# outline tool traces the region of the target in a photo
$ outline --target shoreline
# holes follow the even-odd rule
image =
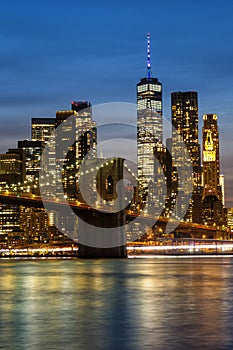
[[[19,259],[32,260],[57,260],[55,259],[62,260],[76,259],[83,260],[96,260],[96,259],[100,260],[104,259],[105,260],[131,259],[146,259],[151,258],[149,259],[164,258],[193,258],[224,257],[232,257],[233,259],[233,252],[228,252],[224,253],[207,253],[185,254],[186,253],[178,254],[130,254],[125,258],[81,258],[76,254],[66,254],[50,255],[52,254],[44,255],[19,255],[21,254],[15,255],[0,255],[0,261],[10,259],[15,260]]]

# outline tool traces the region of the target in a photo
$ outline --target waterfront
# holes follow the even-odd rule
[[[162,349],[217,349],[232,349],[233,345],[232,327],[233,323],[233,259],[226,257],[210,258],[168,258],[112,260],[89,260],[69,259],[65,260],[47,259],[17,260],[5,259],[0,261],[0,348],[5,350],[30,349],[77,349],[86,350],[97,349],[101,350]]]

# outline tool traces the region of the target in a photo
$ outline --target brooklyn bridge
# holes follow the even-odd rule
[[[46,204],[46,209],[53,210],[59,214],[63,207],[67,206],[67,203],[74,213],[80,218],[82,222],[90,223],[94,227],[110,228],[117,227],[123,227],[137,218],[137,222],[151,226],[152,230],[156,231],[160,237],[166,234],[166,229],[169,219],[161,216],[155,221],[154,217],[149,214],[131,211],[130,208],[125,209],[120,212],[114,212],[110,209],[102,208],[94,208],[80,201],[73,201],[67,202],[58,200],[53,198],[43,199],[41,197],[34,194],[27,193],[17,193],[6,191],[0,192],[0,203],[33,208],[43,208]],[[205,225],[182,221],[177,226],[172,233],[173,237],[179,237],[179,235],[186,237],[191,237],[197,239],[227,239],[226,233],[220,230],[216,227],[209,227]],[[125,244],[108,248],[93,247],[79,243],[79,256],[84,258],[101,257],[127,257],[127,252],[126,248],[127,242],[125,239]],[[83,237],[88,234],[86,225],[79,225],[79,234]],[[94,235],[94,229],[92,233]]]

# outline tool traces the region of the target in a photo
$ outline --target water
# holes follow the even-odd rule
[[[49,349],[112,350],[162,349],[166,350],[209,349],[214,350],[233,349],[233,259],[225,257],[219,258],[169,258],[147,259],[105,260],[0,260],[0,349],[25,350]]]

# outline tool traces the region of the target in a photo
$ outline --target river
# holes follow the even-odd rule
[[[23,350],[72,349],[89,350],[142,350],[147,349],[160,350],[187,350],[192,349],[233,350],[233,259],[228,257],[188,258],[166,258],[105,260],[53,259],[0,259],[0,349]]]

